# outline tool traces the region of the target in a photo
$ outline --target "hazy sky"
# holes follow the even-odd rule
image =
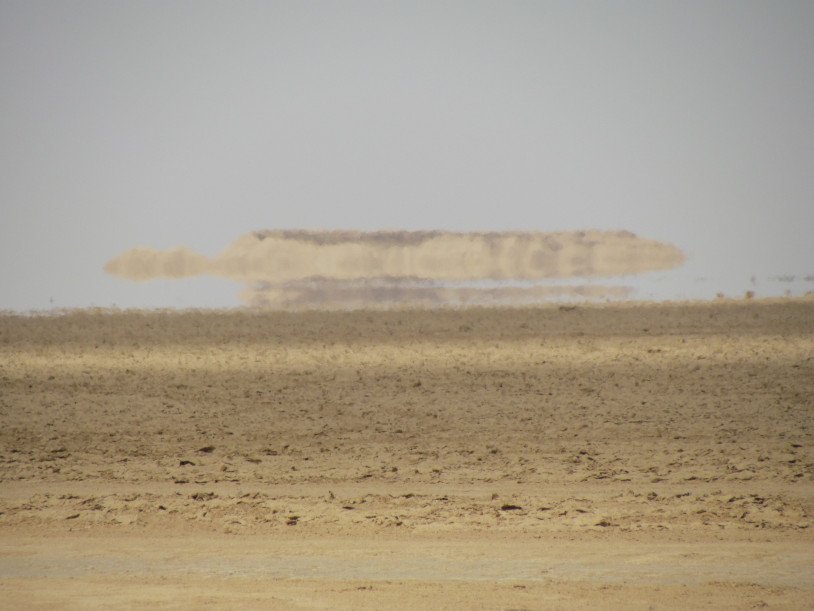
[[[166,248],[182,245],[213,256],[246,231],[284,228],[449,230],[458,231],[624,229],[684,248],[692,275],[714,277],[814,272],[814,2],[750,1],[322,2],[0,0],[0,309],[94,306],[234,305],[239,287],[225,281],[129,283],[103,274],[106,261],[134,246]]]

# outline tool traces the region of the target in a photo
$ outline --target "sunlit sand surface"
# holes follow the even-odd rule
[[[806,298],[662,304],[547,305],[542,307],[281,312],[260,310],[219,312],[74,311],[43,316],[0,315],[0,608],[81,609],[157,606],[168,608],[360,609],[401,608],[572,609],[809,608],[814,596],[814,301]]]

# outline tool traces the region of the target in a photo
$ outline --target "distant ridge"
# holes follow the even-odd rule
[[[387,294],[409,299],[411,290],[420,290],[423,300],[432,293],[432,300],[449,297],[449,290],[428,292],[426,283],[452,283],[484,281],[538,281],[551,279],[604,277],[635,274],[678,267],[684,263],[684,254],[673,245],[641,238],[627,231],[521,232],[458,233],[441,231],[357,231],[265,230],[244,234],[215,258],[209,258],[183,247],[165,251],[143,248],[131,249],[107,263],[105,271],[115,276],[136,281],[209,275],[235,280],[250,287],[243,295],[251,304],[275,305],[275,296],[299,291],[301,295],[318,295],[322,301],[353,291],[355,304],[369,288],[372,300]],[[467,287],[467,300],[478,295]],[[424,287],[404,285],[424,282]]]

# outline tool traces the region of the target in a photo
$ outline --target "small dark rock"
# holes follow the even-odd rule
[[[216,497],[216,494],[212,492],[204,493],[206,492],[198,492],[191,495],[191,498],[194,500],[203,501],[210,500]]]

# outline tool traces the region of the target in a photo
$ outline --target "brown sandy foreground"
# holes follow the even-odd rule
[[[0,609],[212,608],[219,609],[814,609],[814,300],[789,299],[705,303],[542,306],[537,308],[334,312],[75,312],[46,316],[0,315]]]

